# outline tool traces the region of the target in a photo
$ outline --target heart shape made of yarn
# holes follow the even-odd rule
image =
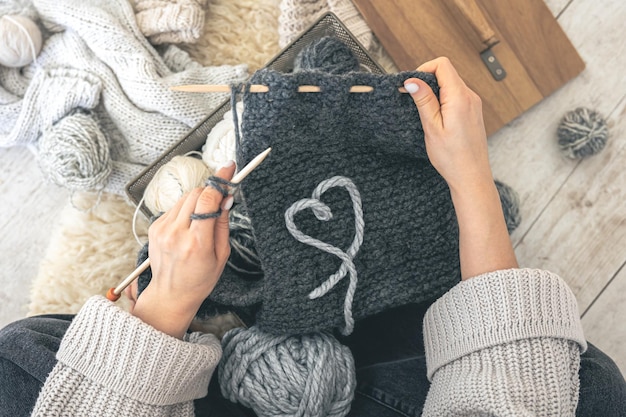
[[[294,238],[300,242],[311,246],[336,256],[342,260],[342,264],[337,272],[333,274],[325,281],[309,293],[308,298],[314,299],[324,296],[342,279],[349,273],[350,281],[344,303],[344,316],[346,325],[342,331],[344,335],[350,334],[354,327],[354,320],[352,316],[352,304],[357,283],[357,272],[353,260],[358,252],[363,241],[364,233],[364,221],[361,197],[357,187],[351,179],[343,176],[335,176],[321,182],[314,190],[311,198],[302,199],[297,201],[288,208],[285,213],[285,221],[287,229]],[[328,190],[335,187],[344,187],[348,192],[352,201],[355,225],[355,236],[350,246],[346,252],[332,245],[310,236],[300,231],[293,220],[297,212],[310,208],[319,221],[330,221],[333,216],[330,207],[320,200],[321,196]]]

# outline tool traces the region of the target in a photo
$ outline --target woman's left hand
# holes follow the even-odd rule
[[[195,189],[180,199],[174,207],[159,218],[149,227],[149,254],[152,273],[152,280],[135,303],[132,313],[157,329],[178,338],[182,338],[201,304],[213,290],[222,273],[230,254],[228,211],[233,204],[232,196],[225,197],[211,186]],[[226,180],[230,180],[235,172],[235,164],[231,162],[219,170],[216,175]],[[191,215],[217,212],[221,207],[222,211],[220,217],[200,220],[192,220]]]

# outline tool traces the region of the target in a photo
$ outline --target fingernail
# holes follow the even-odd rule
[[[221,165],[219,169],[228,168],[232,167],[235,163],[233,160],[230,160]]]
[[[404,86],[408,93],[412,94],[416,93],[419,89],[419,87],[417,84],[413,83],[406,83]]]
[[[224,210],[229,210],[232,208],[234,201],[233,196],[228,196],[224,201],[222,208]]]

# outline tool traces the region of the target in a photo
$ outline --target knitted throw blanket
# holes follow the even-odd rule
[[[410,96],[396,91],[406,78],[421,77],[438,93],[437,82],[432,74],[408,73],[381,75],[354,73],[331,75],[314,70],[287,75],[264,69],[253,76],[249,83],[269,85],[269,93],[246,93],[238,165],[243,166],[267,147],[272,146],[272,153],[242,184],[243,195],[254,227],[256,243],[264,274],[257,324],[262,330],[272,333],[299,333],[335,328],[349,334],[354,321],[391,307],[436,298],[459,281],[458,234],[455,214],[446,183],[428,161],[418,114]],[[375,87],[371,93],[353,94],[348,92],[351,85],[369,85]],[[321,86],[322,93],[297,93],[297,86],[308,84]],[[219,281],[217,295],[229,286],[229,282]]]
[[[0,146],[33,145],[38,149],[42,137],[47,140],[45,150],[55,152],[58,143],[72,136],[80,145],[67,144],[67,154],[53,156],[58,163],[78,153],[84,153],[79,159],[86,159],[85,166],[101,164],[99,184],[82,185],[77,181],[72,189],[103,188],[107,191],[123,194],[125,184],[182,137],[226,98],[222,94],[198,95],[170,91],[169,86],[183,84],[228,84],[242,81],[247,77],[246,66],[203,67],[192,61],[187,54],[174,46],[164,47],[158,51],[148,42],[138,27],[134,12],[128,0],[34,0],[34,10],[46,29],[43,48],[35,63],[22,69],[0,67]]]

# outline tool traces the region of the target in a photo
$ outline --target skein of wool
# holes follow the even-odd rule
[[[509,235],[518,227],[521,222],[521,216],[519,206],[519,197],[516,191],[509,186],[497,180],[495,180],[496,187],[498,191]]]
[[[236,158],[236,138],[233,121],[232,110],[224,113],[223,120],[217,123],[210,132],[202,149],[202,158],[205,164],[211,169],[215,171],[225,163]],[[238,102],[236,106],[237,112],[240,116],[244,111],[243,102]],[[242,118],[238,118],[239,128],[241,129]]]
[[[197,187],[202,187],[205,180],[213,173],[200,159],[190,156],[175,156],[158,170],[144,191],[144,202],[149,210],[154,214],[165,212],[172,208],[179,199],[186,193]]]
[[[608,139],[609,134],[606,120],[598,113],[587,108],[581,107],[567,113],[561,121],[557,130],[558,142],[559,146],[566,156],[572,159],[579,159],[596,154],[604,148]]]
[[[72,191],[83,191],[98,190],[103,188],[112,170],[108,141],[91,114],[82,112],[76,112],[65,117],[43,132],[38,142],[38,163],[45,177],[49,180]]]
[[[226,333],[222,340],[223,356],[219,366],[219,381],[222,393],[229,400],[240,403],[252,409],[259,417],[272,416],[331,417],[342,417],[348,414],[355,390],[356,384],[354,361],[349,348],[340,344],[331,334],[321,332],[295,336],[284,335],[275,336],[262,332],[254,326],[249,329],[237,328]]]
[[[31,20],[25,16],[15,15],[5,15],[0,18],[0,60],[0,65],[19,68],[25,66],[34,61],[41,50],[42,46],[42,33],[38,26]]]
[[[359,71],[360,64],[356,56],[348,46],[337,38],[328,36],[321,38],[312,42],[299,52],[294,61],[294,72],[314,70],[321,71],[332,74],[344,74],[353,71]]]

